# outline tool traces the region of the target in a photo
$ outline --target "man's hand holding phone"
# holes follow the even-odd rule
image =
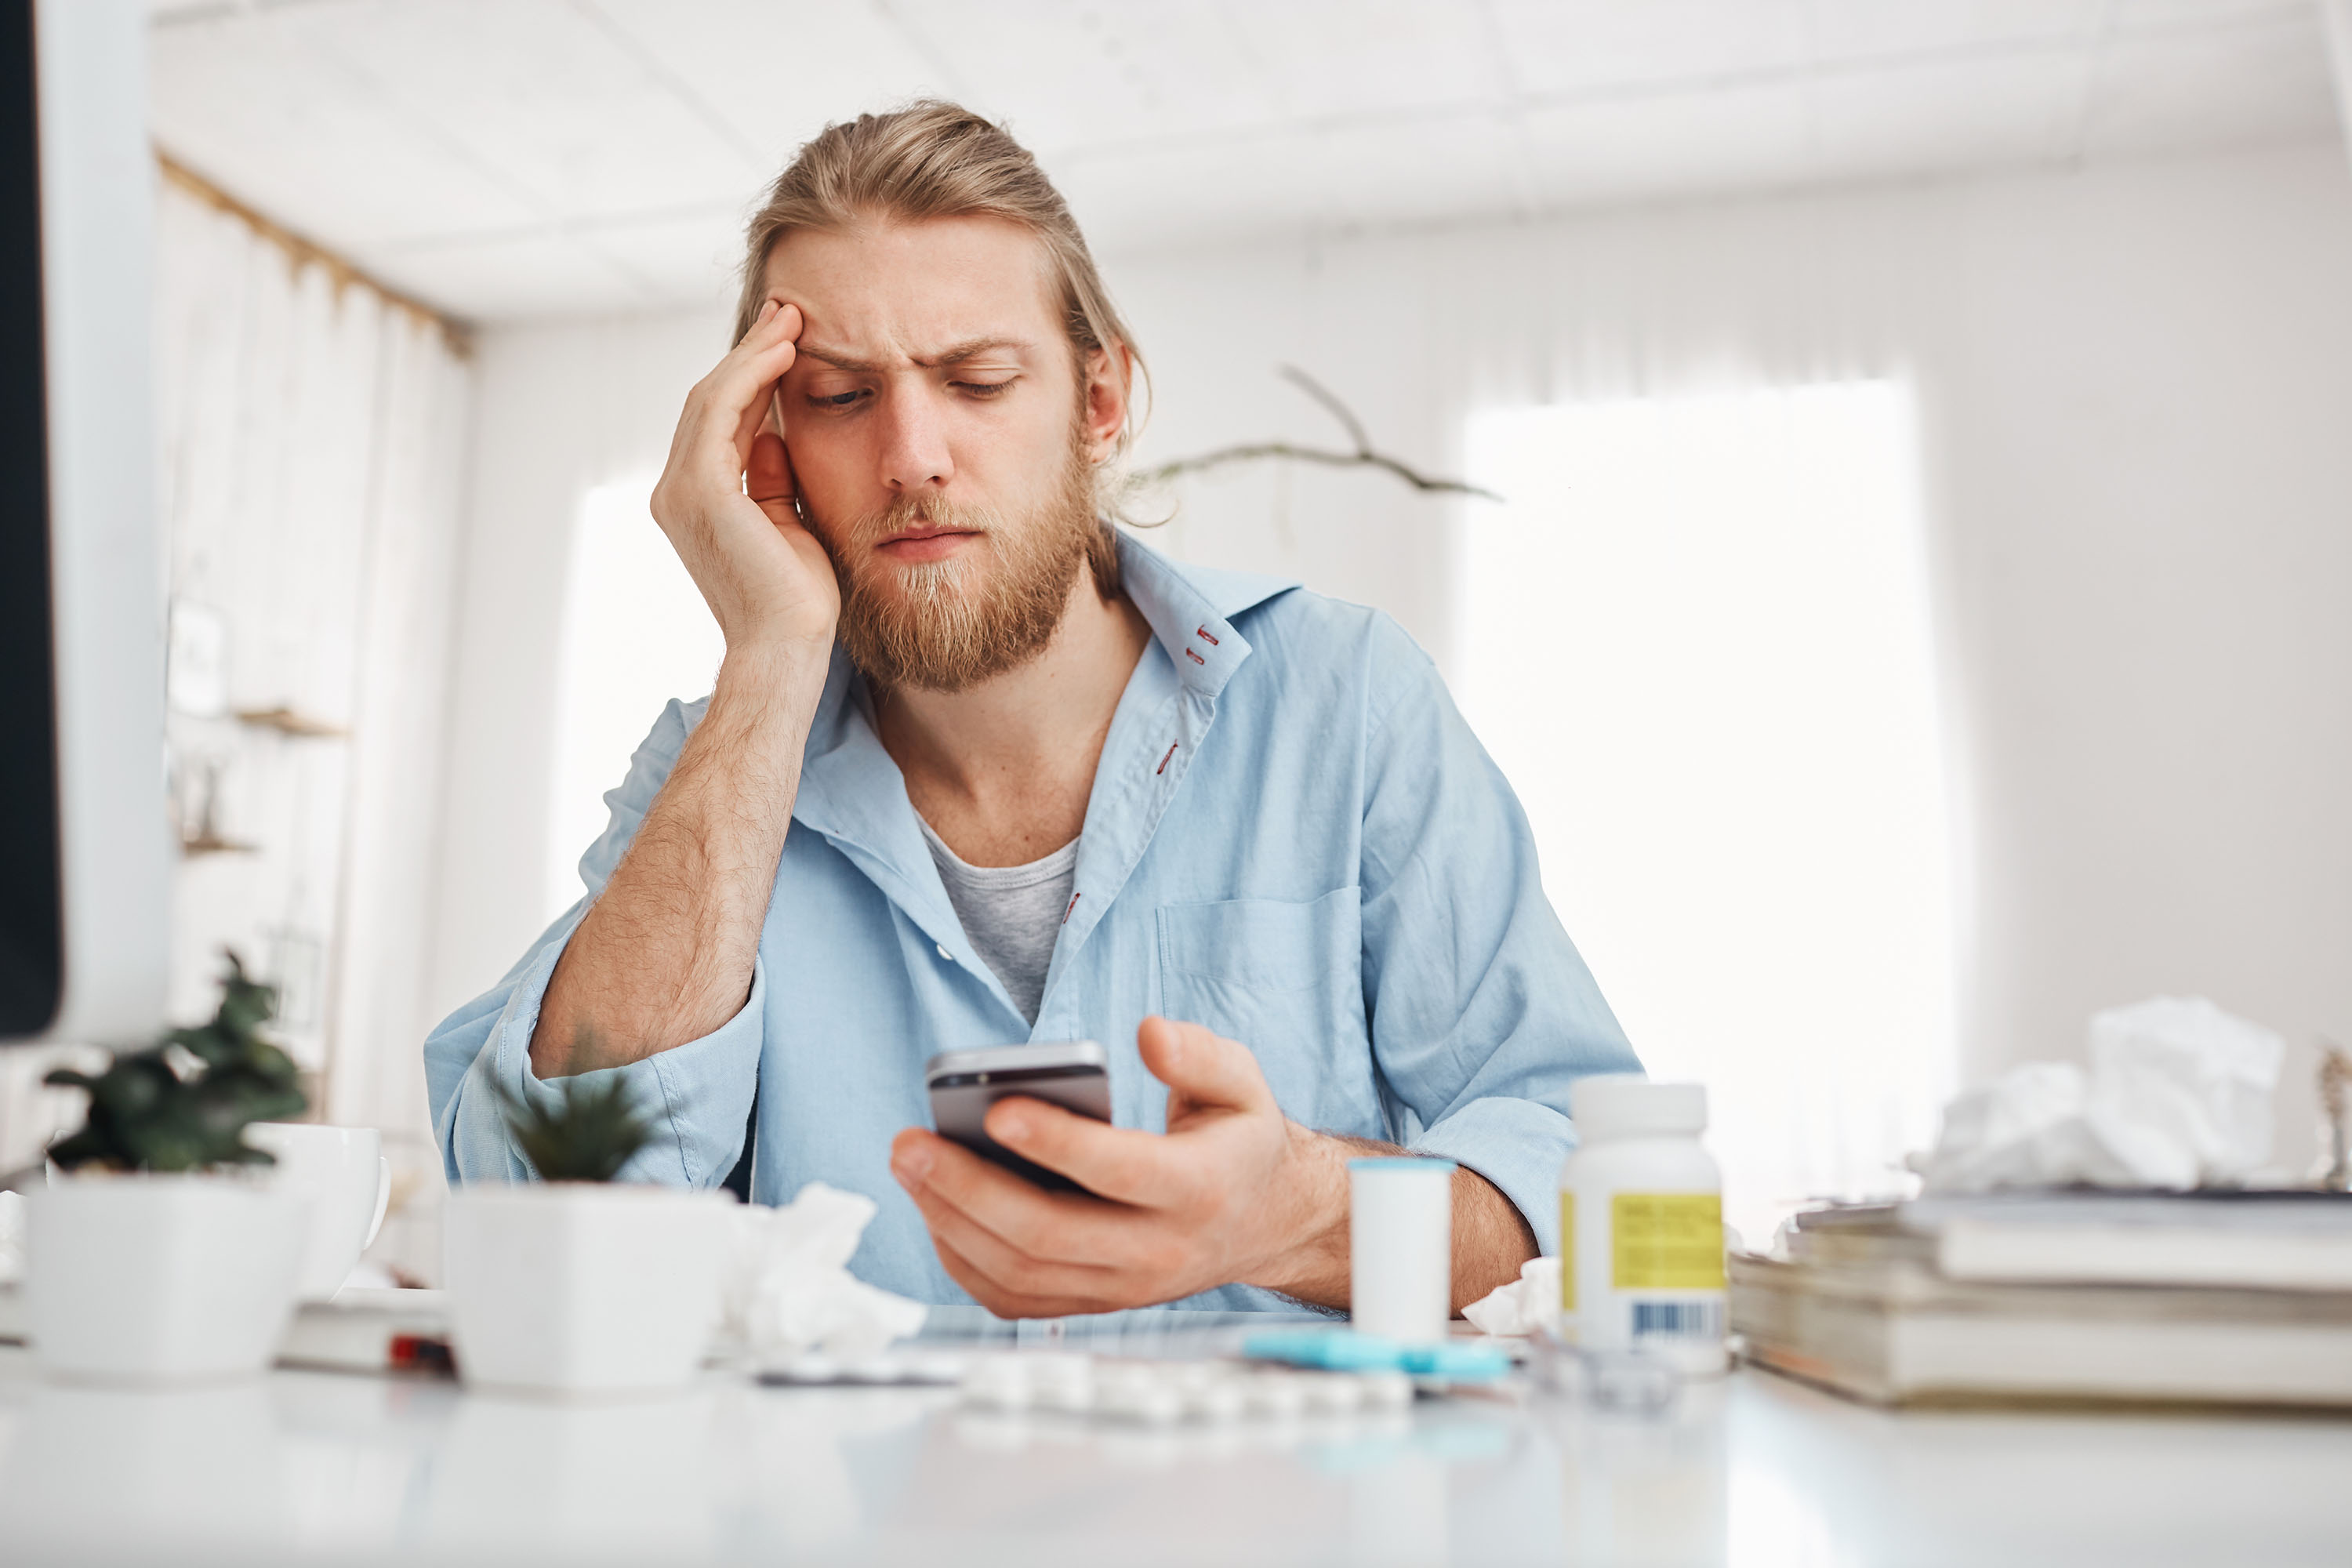
[[[1138,1028],[1138,1047],[1145,1066],[1170,1089],[1165,1135],[1119,1128],[1025,1096],[1003,1100],[985,1114],[987,1136],[1022,1158],[1066,1176],[1084,1192],[1049,1192],[932,1131],[908,1128],[893,1142],[892,1171],[922,1212],[947,1271],[982,1305],[1003,1317],[1065,1316],[1155,1304],[1239,1281],[1312,1300],[1344,1303],[1347,1284],[1345,1145],[1298,1127],[1282,1114],[1250,1050],[1202,1027],[1150,1017]]]

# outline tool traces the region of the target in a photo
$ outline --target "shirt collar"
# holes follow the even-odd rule
[[[1233,617],[1300,584],[1275,577],[1175,563],[1123,531],[1118,535],[1123,586],[1173,664],[1180,681],[1188,690],[1213,699],[1250,653],[1249,645],[1232,626]]]
[[[1214,696],[1249,652],[1249,646],[1233,628],[1232,618],[1301,584],[1292,580],[1176,563],[1120,530],[1117,534],[1123,589],[1143,616],[1187,689]],[[860,736],[887,763],[874,734],[862,690],[863,679],[837,643],[803,761],[804,776],[841,752],[863,753]]]
[[[863,679],[836,643],[824,689],[810,729],[793,816],[850,855],[940,946],[960,952],[969,945],[950,907],[905,792],[904,779],[875,732],[862,691]],[[1232,617],[1298,585],[1282,579],[1178,564],[1123,532],[1118,536],[1123,588],[1146,620],[1184,692],[1210,711],[1219,692],[1252,650],[1232,624]]]

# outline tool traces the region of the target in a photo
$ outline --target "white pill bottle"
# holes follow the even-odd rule
[[[1706,1092],[1701,1085],[1654,1082],[1639,1077],[1606,1075],[1579,1079],[1570,1086],[1570,1110],[1580,1142],[1560,1173],[1562,1337],[1590,1351],[1656,1352],[1690,1376],[1725,1370],[1726,1283],[1720,1170],[1699,1141],[1706,1123]]]

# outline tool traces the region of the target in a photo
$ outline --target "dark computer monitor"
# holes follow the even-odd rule
[[[154,174],[145,132],[144,7],[135,0],[0,0],[0,1043],[47,1038],[112,1044],[148,1039],[163,1018],[171,875],[163,763],[163,606],[152,489],[149,281]]]

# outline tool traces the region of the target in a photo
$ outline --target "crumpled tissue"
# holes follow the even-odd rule
[[[1464,1316],[1473,1326],[1490,1335],[1530,1334],[1551,1329],[1560,1315],[1562,1259],[1557,1257],[1538,1257],[1524,1262],[1517,1280],[1500,1286],[1464,1310]]]
[[[2281,1037],[2200,998],[2158,997],[2095,1014],[2089,1027],[2090,1071],[2070,1063],[2032,1063],[2014,1068],[1987,1088],[1958,1098],[1948,1107],[1937,1147],[1913,1162],[1928,1193],[1972,1193],[2003,1188],[2074,1184],[2180,1190],[2241,1185],[2268,1160],[2273,1138],[2272,1100],[2285,1049]]]
[[[13,1191],[0,1191],[0,1287],[18,1283],[23,1278],[26,1239],[26,1202],[21,1194]]]
[[[745,1205],[733,1212],[735,1228],[723,1299],[722,1336],[757,1359],[783,1359],[817,1352],[846,1363],[875,1358],[894,1341],[918,1332],[928,1316],[923,1305],[874,1287],[851,1276],[846,1267],[878,1205],[866,1197],[812,1181],[784,1206]]]

